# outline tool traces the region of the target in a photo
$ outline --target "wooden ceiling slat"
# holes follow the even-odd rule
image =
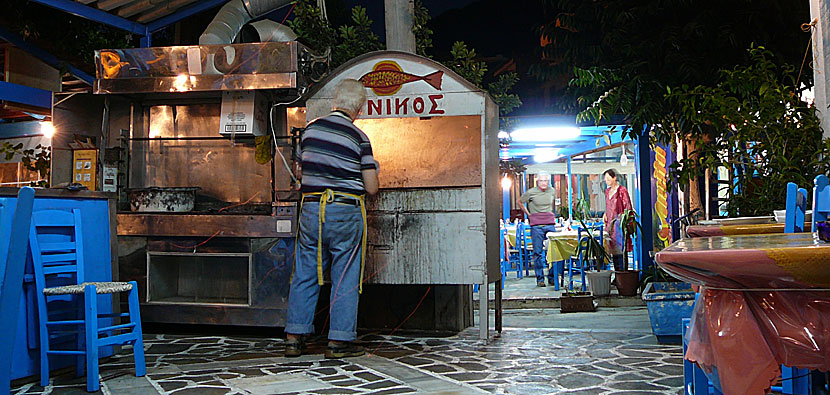
[[[143,14],[138,17],[137,22],[142,23],[146,23],[162,17],[172,13],[178,9],[189,4],[193,3],[198,0],[170,0],[167,4],[158,6],[150,11]]]
[[[97,3],[97,7],[102,10],[106,11],[110,11],[114,9],[119,7],[128,5],[136,0],[102,0]]]
[[[134,2],[127,6],[118,9],[117,13],[119,16],[127,18],[142,12],[148,11],[154,7],[158,1],[148,0],[141,0]]]

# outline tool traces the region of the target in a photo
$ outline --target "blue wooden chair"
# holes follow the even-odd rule
[[[804,231],[805,216],[807,204],[807,192],[805,188],[798,188],[795,183],[789,182],[787,186],[785,225],[784,233],[799,233]],[[783,365],[781,367],[781,386],[772,386],[771,390],[785,394],[805,394],[809,393],[810,385],[810,375],[809,370],[796,368]],[[824,178],[826,182],[826,176],[818,176]],[[818,186],[818,177],[816,180]]]
[[[813,200],[812,225],[811,232],[817,232],[816,222],[828,221],[828,216],[830,213],[830,179],[824,175],[818,175],[814,181]]]
[[[520,221],[516,227],[516,243],[517,255],[516,253],[518,259],[516,263],[517,278],[522,279],[524,275],[523,276],[523,272],[526,266],[530,262],[526,262],[527,242],[525,235],[526,231],[526,227],[524,223]]]
[[[76,372],[81,375],[86,366],[87,391],[93,392],[99,390],[99,349],[106,346],[132,344],[136,376],[144,376],[146,372],[138,298],[138,288],[136,282],[85,282],[83,236],[80,209],[70,211],[48,210],[38,211],[33,214],[29,237],[34,269],[39,325],[41,386],[48,386],[50,369],[49,357],[56,355],[77,356]],[[113,294],[127,291],[129,312],[117,314],[98,314],[98,294]],[[113,318],[127,319],[125,323],[111,325]],[[104,326],[99,326],[101,320],[105,320]],[[77,345],[70,340],[77,339]]]
[[[787,185],[785,225],[784,233],[788,233],[803,232],[807,202],[807,191],[803,188],[798,188],[795,183],[789,182]]]
[[[34,196],[34,190],[29,187],[23,187],[18,193],[14,211],[8,203],[9,199],[0,202],[0,261],[2,278],[0,278],[0,340],[0,354],[2,361],[0,368],[0,393],[5,394],[10,392],[11,365],[19,312],[20,297],[23,292],[23,281],[28,249],[27,241],[31,218]],[[6,216],[11,216],[11,227],[7,230],[4,225]]]
[[[521,261],[523,268],[524,276],[529,276],[529,271],[533,266],[532,239],[531,234],[530,225],[520,222],[521,228],[522,226],[520,247],[521,255]]]
[[[586,287],[585,272],[587,263],[584,255],[588,245],[588,240],[591,236],[589,234],[584,236],[579,237],[575,256],[571,256],[566,262],[564,271],[567,271],[568,275],[568,289],[573,291],[573,276],[575,272],[581,276],[581,290],[586,292]]]

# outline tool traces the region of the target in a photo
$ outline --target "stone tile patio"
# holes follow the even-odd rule
[[[137,379],[132,373],[132,354],[127,351],[102,363],[102,394],[320,394],[413,393],[607,394],[682,394],[682,357],[679,346],[661,345],[640,325],[632,329],[619,328],[610,323],[605,330],[596,323],[618,316],[630,316],[631,320],[643,320],[644,308],[602,310],[597,312],[553,316],[560,325],[588,327],[593,329],[568,328],[522,328],[520,324],[509,328],[488,342],[479,341],[477,328],[470,328],[452,337],[421,337],[366,334],[360,339],[370,353],[366,357],[338,360],[322,359],[324,340],[320,339],[312,344],[307,355],[294,359],[283,358],[284,340],[272,338],[155,334],[145,335],[148,375]],[[84,381],[69,374],[55,379],[45,389],[34,383],[19,385],[12,393],[52,394],[85,393]],[[539,319],[533,312],[525,312],[527,324]]]

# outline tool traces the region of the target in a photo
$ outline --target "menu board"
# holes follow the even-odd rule
[[[72,182],[86,186],[90,190],[96,190],[97,185],[96,181],[97,179],[96,175],[98,151],[97,149],[79,149],[73,151],[73,173]]]

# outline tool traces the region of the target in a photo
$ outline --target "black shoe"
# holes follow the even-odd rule
[[[325,352],[325,358],[330,359],[356,357],[360,356],[365,355],[365,351],[364,347],[354,344],[350,342],[342,343],[337,343],[329,342],[327,349]]]
[[[555,286],[555,281],[549,280],[548,281],[548,285],[553,286]]]
[[[546,287],[545,282],[543,281],[538,281],[537,283],[537,287]]]
[[[285,353],[285,357],[298,357],[302,355],[306,348],[305,339],[304,337],[300,337],[295,340],[287,340],[286,343]]]

